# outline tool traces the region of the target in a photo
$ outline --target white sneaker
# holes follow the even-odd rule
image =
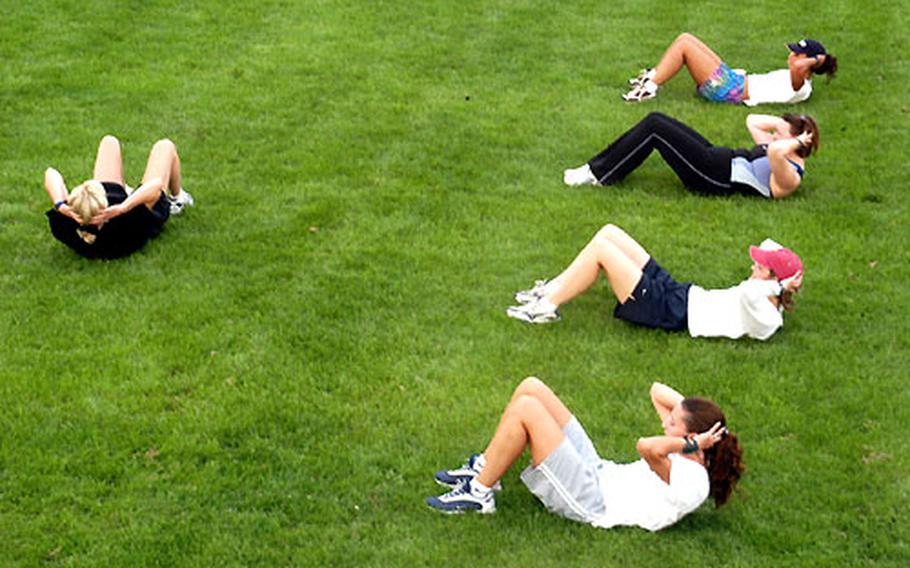
[[[536,280],[533,287],[530,289],[517,292],[514,297],[516,301],[521,304],[525,304],[534,302],[545,296],[546,292],[546,286],[550,281],[545,279],[543,280]]]
[[[655,76],[656,72],[654,68],[645,68],[647,69],[642,69],[637,77],[628,80],[630,87],[634,88],[639,86],[646,81],[651,79]]]
[[[425,502],[432,508],[440,512],[450,514],[458,514],[466,512],[475,512],[483,514],[490,514],[495,513],[496,509],[494,491],[489,491],[481,496],[474,493],[471,489],[472,484],[468,482],[445,494],[438,497],[428,497]]]
[[[593,185],[597,185],[598,181],[591,170],[589,165],[587,163],[577,168],[564,170],[564,183],[569,186]]]
[[[507,312],[508,316],[528,323],[539,324],[557,321],[561,318],[557,307],[545,299],[542,298],[534,302],[518,306],[508,307]]]
[[[192,196],[182,188],[181,189],[177,196],[170,196],[168,197],[170,205],[170,215],[178,215],[188,206],[194,206],[194,200]]]
[[[639,102],[650,99],[655,98],[658,90],[659,86],[651,80],[647,79],[642,83],[635,87],[628,93],[622,96],[623,99],[628,102]]]

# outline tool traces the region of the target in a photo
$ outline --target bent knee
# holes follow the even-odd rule
[[[545,411],[541,401],[530,393],[520,394],[509,406],[509,411],[521,418],[526,418]]]
[[[521,381],[515,392],[520,396],[532,394],[541,390],[548,388],[545,383],[536,377],[530,376]]]
[[[165,151],[176,152],[176,146],[169,138],[165,138],[159,140],[155,142],[153,146],[153,150]]]
[[[100,143],[102,145],[115,145],[119,146],[120,142],[118,138],[113,135],[108,134],[103,136]]]
[[[598,231],[597,236],[603,237],[608,239],[623,233],[623,230],[617,226],[611,223],[605,225]]]
[[[683,32],[678,35],[675,41],[678,42],[688,42],[693,40],[697,40],[697,37],[692,34],[688,32]]]
[[[667,121],[668,115],[658,111],[652,111],[644,118],[642,122],[647,122],[651,123],[662,122]]]

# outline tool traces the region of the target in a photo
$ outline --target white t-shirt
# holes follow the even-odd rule
[[[793,90],[789,69],[781,69],[763,74],[747,73],[749,99],[743,101],[744,105],[751,106],[764,103],[785,103],[789,104],[801,102],[809,98],[812,90],[811,81],[808,77],[798,91]]]
[[[701,464],[677,454],[669,454],[670,466],[670,483],[665,483],[650,467],[644,459],[628,464],[621,464],[605,461],[605,467],[600,470],[600,484],[606,504],[606,514],[591,521],[594,526],[608,528],[619,525],[638,526],[651,531],[656,531],[675,523],[684,516],[698,508],[709,496],[710,484],[707,471]]]
[[[692,337],[725,337],[736,339],[744,335],[761,340],[771,337],[783,324],[782,309],[776,306],[769,300],[769,296],[778,296],[781,291],[781,284],[775,280],[749,279],[732,288],[717,290],[706,290],[696,285],[692,285],[689,290],[687,315],[689,332]]]

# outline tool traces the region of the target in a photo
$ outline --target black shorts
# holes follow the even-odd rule
[[[670,331],[681,331],[687,329],[688,293],[691,283],[681,283],[674,280],[667,271],[651,257],[642,270],[642,276],[635,288],[632,295],[625,303],[617,304],[614,310],[614,316],[629,322],[648,327],[664,329]]]
[[[151,232],[156,236],[160,233],[165,223],[168,219],[170,215],[170,206],[166,191],[162,190],[161,194],[152,208],[148,210],[151,214],[148,218]],[[109,205],[113,205],[124,202],[128,197],[125,186],[115,182],[100,182],[105,190],[108,200]]]

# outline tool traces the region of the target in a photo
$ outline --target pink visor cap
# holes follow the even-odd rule
[[[776,276],[779,280],[783,280],[803,271],[803,265],[798,255],[770,239],[765,239],[759,247],[750,246],[749,250],[750,256],[754,261],[773,270]]]

